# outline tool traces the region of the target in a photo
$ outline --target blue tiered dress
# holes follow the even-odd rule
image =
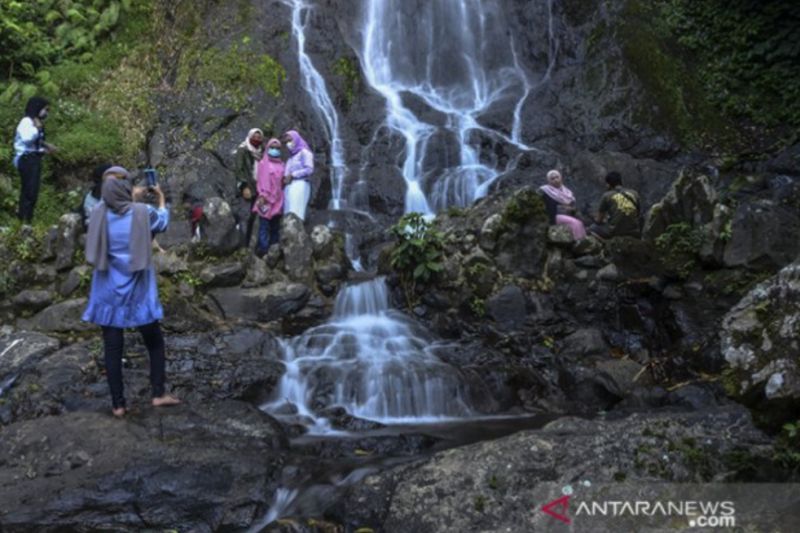
[[[94,270],[88,305],[82,316],[83,320],[97,325],[124,328],[138,327],[163,319],[163,309],[158,296],[156,272],[152,265],[142,271],[130,272],[130,257],[129,242],[133,213],[132,209],[123,215],[117,215],[110,211],[107,215],[108,228],[109,266],[107,271]],[[148,206],[151,233],[163,232],[169,224],[169,208],[159,209]]]

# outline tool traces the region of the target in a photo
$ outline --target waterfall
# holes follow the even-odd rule
[[[313,64],[305,49],[305,31],[308,23],[311,6],[303,0],[283,0],[292,10],[292,33],[297,43],[299,66],[302,79],[302,84],[313,104],[323,121],[330,146],[331,209],[342,209],[342,194],[343,184],[347,174],[343,145],[339,129],[339,117],[328,92],[324,79],[316,69]]]
[[[262,407],[279,417],[288,414],[312,421],[311,432],[330,433],[330,424],[317,412],[332,406],[342,406],[350,415],[383,423],[422,422],[469,416],[473,413],[466,400],[466,391],[457,369],[441,361],[435,354],[438,346],[426,331],[389,307],[388,292],[383,278],[346,286],[337,297],[333,317],[328,323],[311,329],[304,334],[283,344],[286,370],[279,385],[275,400]]]
[[[481,145],[486,140],[510,144],[521,150],[530,150],[521,140],[521,110],[533,87],[520,63],[498,0],[366,0],[360,58],[366,81],[386,99],[386,126],[405,140],[405,148],[400,169],[407,186],[404,211],[431,214],[451,206],[465,206],[487,193],[489,186],[504,170],[481,153]],[[507,110],[508,131],[504,132],[481,124],[481,117],[490,110],[495,114]]]

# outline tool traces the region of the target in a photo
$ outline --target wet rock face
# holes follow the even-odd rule
[[[723,260],[726,267],[739,267],[774,268],[782,266],[793,260],[800,251],[797,236],[800,225],[800,220],[795,209],[785,207],[772,200],[760,200],[748,205],[741,205],[733,212],[730,224],[731,238],[724,250]]]
[[[108,388],[105,380],[102,343],[99,338],[58,349],[58,341],[39,334],[21,333],[3,339],[0,343],[0,353],[8,348],[1,361],[0,384],[12,375],[16,377],[14,383],[3,392],[4,401],[0,407],[0,423],[6,425],[12,422],[76,411],[108,411],[110,404]],[[234,399],[259,402],[269,396],[283,373],[280,347],[275,337],[259,330],[243,328],[235,332],[192,335],[166,334],[167,372],[167,386],[187,402],[204,402],[215,400]],[[148,354],[137,332],[126,336],[126,345],[124,375],[128,405],[135,409],[149,402],[150,394]]]
[[[245,528],[265,512],[281,466],[285,437],[276,422],[253,407],[240,402],[230,401],[191,407],[184,406],[129,414],[125,420],[118,420],[107,414],[84,412],[23,422],[4,428],[0,451],[0,498],[5,503],[0,521],[6,531],[61,530],[93,528],[134,530],[145,527],[162,529],[185,527],[198,531]]]
[[[536,507],[560,495],[561,488],[567,485],[576,486],[585,480],[594,485],[624,481],[655,483],[667,481],[689,483],[722,479],[737,472],[733,459],[737,445],[745,446],[754,458],[769,454],[768,439],[754,428],[745,409],[738,407],[689,414],[671,413],[636,414],[621,420],[562,418],[539,430],[522,432],[500,439],[445,451],[411,465],[399,467],[366,478],[362,484],[351,489],[344,505],[332,511],[338,520],[352,528],[367,527],[382,531],[452,532],[477,530],[488,531],[536,530],[547,525],[548,516],[534,513]],[[729,431],[736,426],[736,443],[731,441]],[[541,486],[548,486],[552,492],[541,493]]]
[[[630,109],[655,107],[622,56],[621,47],[612,40],[623,17],[623,2],[593,7],[591,17],[574,16],[571,8],[504,0],[491,7],[503,12],[518,60],[529,79],[531,92],[520,109],[521,139],[544,152],[527,152],[492,135],[475,144],[482,160],[493,161],[502,170],[506,165],[520,169],[503,178],[503,188],[543,181],[548,166],[563,166],[581,207],[596,200],[605,188],[602,180],[607,170],[622,170],[627,185],[640,190],[646,204],[659,198],[671,181],[675,166],[665,161],[675,155],[675,146],[668,136],[637,123]],[[206,20],[236,20],[241,22],[223,30],[212,23],[198,27],[194,49],[180,51],[185,55],[210,48],[224,51],[247,38],[246,50],[272,56],[287,74],[279,93],[265,92],[261,86],[244,84],[229,92],[215,87],[189,62],[178,61],[178,76],[188,77],[189,83],[177,86],[160,104],[160,121],[150,139],[149,160],[172,169],[169,178],[176,199],[190,193],[202,200],[220,195],[235,209],[233,151],[251,127],[263,127],[268,137],[298,127],[313,149],[317,166],[312,179],[312,209],[325,209],[330,199],[329,139],[324,124],[301,83],[295,42],[290,29],[290,7],[279,3],[265,10],[260,2],[240,2],[237,6],[203,0],[192,6]],[[398,164],[406,147],[402,137],[385,127],[387,101],[369,86],[360,67],[359,54],[363,39],[364,5],[338,0],[316,4],[305,13],[307,27],[305,48],[313,64],[324,79],[339,118],[338,123],[348,171],[343,190],[349,206],[395,219],[403,213],[406,187]],[[424,171],[432,175],[442,174],[442,166],[459,158],[454,142],[434,134]],[[515,102],[502,100],[481,116],[481,124],[510,136]],[[444,118],[424,102],[407,94],[403,104],[423,119],[438,123]],[[554,34],[530,30],[552,27]]]
[[[311,292],[307,286],[299,283],[276,282],[265,287],[248,289],[232,288],[214,289],[208,293],[219,306],[225,318],[240,318],[264,322],[283,318],[302,309],[310,297]]]
[[[731,372],[726,379],[726,385],[730,392],[762,412],[765,419],[773,424],[790,419],[800,406],[800,361],[797,356],[800,346],[800,263],[795,262],[780,271],[776,276],[757,286],[744,297],[724,318],[721,339],[722,352]]]

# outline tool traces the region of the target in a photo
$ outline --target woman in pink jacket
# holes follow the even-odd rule
[[[283,181],[285,165],[281,158],[281,143],[275,138],[268,140],[266,156],[257,165],[257,181],[256,185],[258,196],[253,205],[253,210],[260,218],[256,253],[260,258],[268,252],[270,245],[278,243],[282,209],[284,204]]]

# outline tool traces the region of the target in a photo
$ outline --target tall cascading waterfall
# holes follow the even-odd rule
[[[405,142],[401,171],[407,186],[404,211],[428,214],[453,206],[465,206],[486,194],[491,183],[504,171],[480,153],[481,142],[486,139],[510,144],[521,150],[530,150],[521,140],[521,113],[523,105],[534,87],[521,65],[498,0],[366,0],[362,29],[363,37],[359,55],[367,83],[386,98],[386,126],[404,138]],[[480,124],[481,116],[502,107],[507,110],[508,132],[503,132]],[[552,27],[549,36],[552,44]]]
[[[342,191],[347,172],[343,144],[340,134],[338,113],[327,90],[325,80],[315,68],[305,49],[305,32],[312,6],[303,0],[284,0],[285,4],[292,8],[292,33],[297,44],[299,65],[303,86],[324,123],[330,146],[331,209],[342,209]]]
[[[299,416],[306,419],[312,432],[325,433],[331,429],[329,423],[319,412],[330,406],[342,406],[350,415],[383,423],[428,422],[472,415],[467,392],[458,369],[441,361],[435,353],[444,347],[435,342],[427,332],[400,313],[389,308],[388,290],[382,277],[343,288],[336,300],[333,318],[328,323],[313,328],[284,344],[286,371],[279,385],[275,400],[263,406],[265,410],[279,416]]]

